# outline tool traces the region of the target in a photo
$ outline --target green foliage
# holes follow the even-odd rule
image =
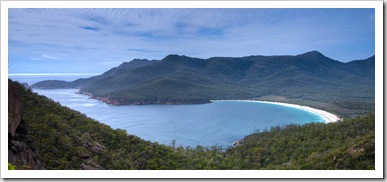
[[[324,169],[375,169],[375,118],[373,114],[328,124],[320,123],[313,123],[302,125],[275,126],[268,131],[258,131],[244,138],[242,145],[225,149],[217,146],[207,147],[197,146],[193,148],[189,147],[167,146],[143,140],[138,137],[128,134],[124,130],[118,129],[114,130],[108,126],[89,118],[85,115],[62,106],[44,97],[33,93],[29,90],[22,90],[23,97],[22,120],[27,123],[29,130],[28,134],[33,140],[45,169],[108,169],[117,170],[140,169],[212,169],[224,170],[229,169]]]
[[[8,164],[8,170],[16,170],[16,167],[9,163]]]
[[[319,123],[313,123],[302,125],[289,125],[281,127],[274,127],[269,131],[260,132],[245,137],[243,145],[228,150],[227,152],[238,158],[241,161],[246,162],[241,166],[247,166],[243,169],[249,169],[255,165],[262,169],[323,169],[327,170],[338,169],[374,169],[375,155],[374,131],[375,127],[374,114],[369,115],[348,120],[341,122],[327,124]]]
[[[211,100],[222,99],[252,99],[270,95],[274,95],[283,97],[331,104],[339,108],[338,112],[346,116],[363,114],[374,110],[374,61],[374,57],[364,60],[360,60],[347,63],[339,62],[326,57],[317,51],[313,51],[301,55],[293,56],[253,56],[236,58],[218,57],[206,59],[191,58],[186,56],[170,55],[159,61],[135,60],[121,65],[108,71],[101,75],[85,79],[80,79],[73,82],[45,81],[34,84],[33,87],[44,88],[81,88],[82,92],[90,94],[96,98],[112,104],[122,105],[131,104],[180,104],[207,103]]]
[[[97,169],[177,169],[181,168],[182,163],[169,162],[172,161],[184,161],[181,156],[174,153],[171,147],[145,141],[135,136],[126,134],[126,131],[118,129],[114,130],[108,126],[89,118],[85,115],[62,106],[45,97],[33,93],[29,90],[23,90],[23,95],[22,120],[28,123],[29,133],[39,153],[45,169],[81,169],[85,166]]]

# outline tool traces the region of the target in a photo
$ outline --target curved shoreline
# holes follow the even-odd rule
[[[336,115],[326,111],[314,108],[307,106],[293,104],[278,102],[267,101],[251,100],[210,100],[213,101],[236,101],[253,102],[257,102],[261,103],[274,104],[283,106],[290,107],[303,110],[320,116],[325,120],[325,123],[329,123],[336,122],[342,120],[339,116]]]

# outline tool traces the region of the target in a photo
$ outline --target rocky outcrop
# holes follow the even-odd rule
[[[81,169],[86,170],[103,170],[104,168],[99,165],[93,158],[90,158],[82,160],[85,161],[80,165]]]
[[[21,94],[16,85],[12,84],[9,80],[8,93],[8,131],[13,137],[15,134],[15,132],[17,127],[20,123],[21,119],[21,113],[22,105]]]
[[[119,105],[123,105],[122,102],[119,101],[110,97],[110,95],[106,97],[93,97],[91,98],[96,99],[106,103],[109,104],[118,106]]]
[[[87,132],[82,135],[83,136],[78,136],[76,140],[78,142],[81,144],[81,149],[77,153],[77,157],[81,159],[82,161],[80,165],[79,164],[80,169],[87,170],[100,170],[105,169],[98,162],[98,160],[96,160],[96,156],[100,155],[104,155],[106,153],[107,149],[105,146],[93,140],[91,135]]]
[[[233,143],[234,146],[240,146],[244,144],[244,139],[239,139],[241,140],[238,140],[234,142]]]
[[[350,156],[355,157],[360,156],[365,154],[365,149],[363,148],[351,148],[353,147],[349,148],[348,147],[347,151]]]
[[[8,162],[16,166],[16,169],[35,169],[33,170],[43,169],[42,165],[39,159],[39,155],[36,150],[37,149],[33,150],[26,142],[14,140],[10,140],[8,146],[9,146],[8,155]]]
[[[22,96],[21,89],[26,89],[21,85],[16,84],[9,80],[8,83],[8,162],[16,166],[16,169],[32,169],[36,170],[39,169],[43,169],[42,164],[39,159],[40,158],[37,149],[33,146],[33,142],[28,135],[28,129],[25,123],[22,122]]]

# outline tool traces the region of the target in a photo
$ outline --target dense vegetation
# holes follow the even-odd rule
[[[25,133],[32,138],[34,144],[40,155],[40,159],[45,169],[375,169],[375,116],[371,113],[365,116],[330,124],[314,123],[303,125],[292,125],[274,127],[268,131],[259,131],[244,138],[241,145],[225,149],[216,146],[208,147],[197,146],[193,148],[185,148],[173,145],[167,146],[143,140],[138,137],[128,134],[123,130],[118,129],[114,130],[108,126],[89,118],[78,112],[62,106],[43,96],[38,95],[18,84],[9,82],[16,85],[21,92],[23,104],[22,109],[22,121],[25,125]]]
[[[233,148],[228,151],[229,154],[238,156],[244,162],[243,166],[249,166],[246,168],[279,169],[374,169],[375,147],[375,137],[374,133],[375,125],[373,113],[368,115],[341,122],[328,124],[320,123],[313,123],[302,125],[289,125],[282,127],[279,126],[271,128],[270,131],[265,131],[250,135],[245,138],[243,144],[239,147]]]
[[[80,79],[73,82],[53,81],[45,81],[32,85],[38,88],[80,88],[82,93],[91,95],[95,98],[111,104],[174,104],[203,103],[218,99],[259,99],[266,96],[284,97],[291,100],[311,101],[315,103],[314,107],[322,108],[323,104],[330,104],[337,108],[330,110],[346,116],[364,114],[374,109],[374,96],[375,60],[374,56],[364,60],[360,60],[344,63],[330,59],[315,50],[307,53],[295,56],[254,56],[235,58],[216,57],[207,59],[192,58],[187,56],[169,55],[160,61],[134,60],[123,64],[104,73],[104,74],[86,79]]]

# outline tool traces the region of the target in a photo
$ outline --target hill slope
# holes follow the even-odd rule
[[[159,61],[135,60],[121,65],[108,71],[101,75],[72,82],[54,81],[45,81],[34,84],[33,88],[80,88],[82,93],[88,94],[107,103],[119,105],[134,104],[174,104],[207,103],[211,100],[222,99],[256,99],[267,96],[276,96],[329,103],[333,103],[341,107],[360,108],[364,111],[372,111],[374,107],[374,73],[375,58],[371,57],[365,60],[360,60],[344,63],[330,59],[315,50],[307,53],[295,56],[253,56],[237,58],[217,57],[207,59],[191,58],[186,56],[170,55]]]
[[[9,87],[17,94],[15,100],[21,100],[22,107],[12,111],[21,113],[22,128],[17,127],[15,132],[23,131],[23,138],[28,138],[28,143],[34,149],[35,159],[39,159],[39,168],[34,168],[34,163],[19,164],[16,160],[9,159],[9,163],[16,165],[17,169],[106,169],[114,170],[141,169],[364,169],[375,169],[375,116],[371,114],[353,119],[346,119],[341,122],[327,124],[319,123],[312,123],[304,125],[291,125],[280,127],[274,127],[268,131],[261,131],[245,137],[241,145],[226,149],[221,149],[215,146],[211,147],[204,147],[186,148],[174,146],[167,146],[143,140],[138,137],[128,134],[123,130],[118,129],[114,130],[108,126],[91,119],[80,113],[59,105],[45,97],[34,93],[15,82],[9,81]],[[9,150],[14,142],[16,134],[8,137],[9,143]]]

